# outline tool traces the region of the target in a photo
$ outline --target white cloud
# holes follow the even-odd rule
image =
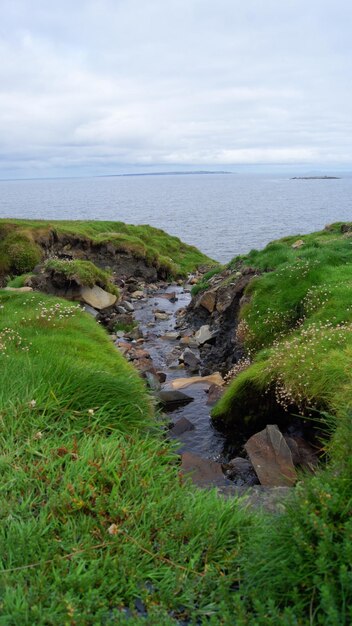
[[[351,163],[352,128],[350,117],[352,88],[350,84],[351,62],[350,22],[352,10],[347,1],[337,0],[333,7],[326,1],[289,0],[285,2],[254,0],[247,4],[236,0],[220,0],[216,5],[208,0],[151,0],[147,3],[140,0],[78,0],[74,3],[64,0],[54,7],[41,0],[2,0],[0,23],[0,176],[40,170],[44,173],[60,169],[112,171],[122,164],[215,164],[234,165],[242,163]]]

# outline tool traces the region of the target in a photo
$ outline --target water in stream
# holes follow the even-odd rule
[[[186,378],[194,375],[185,368],[175,369],[167,364],[167,358],[179,343],[176,339],[162,338],[167,334],[175,330],[176,320],[176,314],[178,310],[188,305],[191,299],[190,293],[178,286],[172,285],[166,289],[164,293],[176,292],[177,302],[171,302],[160,294],[151,296],[135,303],[135,318],[141,329],[145,338],[144,347],[150,353],[154,366],[166,374],[166,384],[177,378]],[[181,443],[181,451],[189,451],[209,459],[220,461],[228,460],[226,449],[228,445],[225,435],[214,428],[210,419],[210,408],[207,404],[207,384],[196,383],[186,388],[183,392],[193,398],[193,402],[178,408],[170,413],[171,422],[177,422],[181,417],[185,417],[195,426],[194,430],[186,432],[178,437]],[[155,320],[154,315],[155,309],[163,310],[170,315],[169,320]]]

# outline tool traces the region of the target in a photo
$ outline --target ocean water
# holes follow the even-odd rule
[[[180,175],[113,177],[0,181],[0,217],[34,218],[41,219],[85,219],[122,221],[133,224],[149,224],[163,229],[196,246],[211,257],[226,263],[235,255],[248,252],[251,248],[261,248],[270,241],[286,235],[303,234],[317,230],[334,221],[352,220],[352,178],[346,176],[337,180],[293,180],[285,176],[203,174],[199,175]]]

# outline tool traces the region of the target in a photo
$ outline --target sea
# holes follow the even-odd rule
[[[352,178],[346,175],[338,179],[293,179],[288,176],[243,174],[195,174],[91,177],[0,181],[0,217],[13,218],[121,221],[132,224],[150,224],[179,237],[185,242],[196,246],[212,258],[225,263],[235,256],[249,252],[253,248],[260,249],[269,242],[286,235],[299,235],[322,229],[326,225],[338,221],[352,221]]]

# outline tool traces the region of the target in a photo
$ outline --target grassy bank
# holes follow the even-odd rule
[[[159,229],[146,225],[135,226],[119,222],[87,221],[53,221],[0,219],[0,273],[22,274],[30,271],[43,258],[43,250],[47,245],[50,237],[60,238],[67,244],[70,238],[76,247],[80,245],[89,246],[111,246],[114,251],[129,253],[136,258],[144,259],[147,265],[155,267],[172,276],[185,276],[190,272],[194,271],[201,265],[213,263],[209,258],[194,247],[184,243],[178,238],[170,235]]]
[[[148,623],[173,624],[188,616],[208,617],[213,625],[229,618],[232,608],[231,588],[238,580],[237,562],[241,528],[248,525],[247,516],[232,503],[219,500],[214,493],[198,493],[179,478],[176,456],[157,431],[150,398],[142,380],[116,350],[103,331],[91,318],[69,303],[37,294],[12,294],[0,291],[0,355],[2,374],[0,389],[1,440],[0,623],[5,625],[60,624],[123,624],[127,619],[125,608],[130,607],[132,617],[127,623],[146,623],[137,613],[134,602],[141,603],[148,609]]]
[[[254,389],[257,397],[261,395],[265,406],[265,395],[270,389],[274,391],[277,403],[285,410],[309,414],[310,410],[327,411],[336,416],[349,408],[352,386],[351,368],[352,360],[352,240],[349,233],[341,232],[341,225],[334,225],[327,230],[298,238],[302,243],[298,249],[292,247],[297,237],[286,238],[271,244],[261,252],[254,251],[242,259],[236,259],[233,263],[242,263],[266,272],[253,279],[246,291],[248,302],[242,307],[238,332],[254,364],[238,376],[214,411],[214,417],[231,421],[245,418],[250,410],[251,396]]]

